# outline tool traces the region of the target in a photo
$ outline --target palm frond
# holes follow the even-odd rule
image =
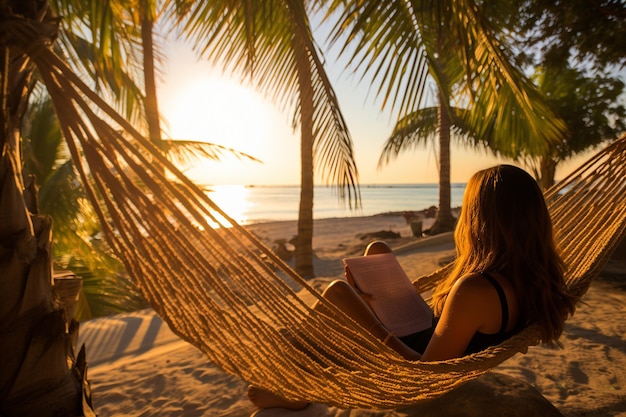
[[[437,136],[438,128],[438,107],[429,107],[420,109],[400,119],[394,127],[390,136],[386,141],[380,155],[378,163],[379,168],[396,158],[402,153],[408,150],[427,143],[431,139]]]
[[[78,0],[54,0],[49,3],[58,15],[62,16],[61,23],[62,29],[55,44],[58,52],[67,57],[74,70],[86,79],[92,80],[94,89],[110,96],[125,116],[137,125],[144,120],[143,93],[140,86],[142,81],[142,51],[141,38],[138,26],[133,22],[127,2],[118,0],[105,2],[86,2]]]
[[[189,165],[203,158],[214,160],[219,160],[225,156],[232,156],[236,158],[261,163],[262,161],[253,156],[235,149],[212,143],[192,140],[173,139],[171,140],[164,140],[161,147],[169,158],[176,164]]]
[[[513,63],[511,48],[506,43],[499,39],[491,24],[479,6],[471,0],[450,1],[451,16],[456,16],[450,27],[451,37],[457,41],[463,54],[464,73],[465,81],[462,87],[470,101],[467,106],[470,111],[466,120],[472,124],[475,135],[479,138],[491,132],[491,145],[493,149],[509,157],[515,158],[523,151],[533,154],[543,152],[549,144],[558,141],[566,130],[565,124],[557,116],[539,93],[535,85]]]
[[[382,2],[372,1],[345,2],[338,0],[330,4],[326,19],[336,19],[329,39],[332,44],[341,44],[340,55],[349,54],[348,66],[361,73],[362,81],[368,73],[372,78],[372,87],[377,86],[375,93],[383,98],[382,107],[390,106],[392,111],[397,110],[399,114],[408,114],[417,109],[423,103],[428,72],[428,61],[425,53],[424,42],[415,17],[409,2],[397,0]]]
[[[51,174],[56,166],[58,161],[63,155],[63,151],[60,145],[64,142],[55,114],[54,108],[48,96],[43,95],[38,97],[30,103],[24,122],[22,133],[23,140],[22,142],[24,157],[25,169],[27,173],[35,176],[38,185],[44,183]]]
[[[548,143],[559,139],[565,129],[564,124],[543,100],[530,80],[512,64],[510,48],[497,36],[496,29],[484,14],[480,6],[471,0],[430,2],[424,1],[393,1],[387,2],[369,1],[345,2],[338,0],[331,4],[331,11],[341,10],[331,41],[345,41],[342,52],[350,54],[350,63],[365,74],[371,74],[379,87],[377,93],[383,96],[385,105],[391,100],[392,109],[398,107],[398,119],[417,110],[421,104],[426,71],[437,81],[441,93],[448,99],[453,91],[460,94],[457,105],[471,110],[465,118],[472,125],[477,137],[488,135],[490,129],[494,129],[490,143],[500,152],[513,157],[523,150],[533,153],[540,152]]]
[[[404,152],[427,144],[429,140],[434,140],[438,134],[438,107],[426,107],[418,110],[400,119],[394,127],[390,136],[385,143],[378,162],[379,167],[389,163]],[[491,150],[497,156],[498,152],[493,144],[495,127],[494,122],[490,124],[482,136],[476,136],[469,118],[470,112],[466,109],[455,107],[449,107],[452,138],[458,143],[476,148],[478,146]]]

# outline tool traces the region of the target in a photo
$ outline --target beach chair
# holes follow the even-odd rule
[[[469,356],[440,362],[410,362],[403,359],[332,305],[257,238],[235,222],[163,156],[160,152],[94,94],[49,51],[45,50],[32,57],[38,65],[51,65],[68,76],[44,79],[57,108],[68,127],[64,133],[88,195],[99,217],[109,243],[153,308],[181,338],[196,346],[225,371],[288,398],[320,402],[344,408],[397,408],[435,397],[485,373],[512,356],[538,343],[538,330],[531,326],[501,344]],[[584,294],[625,234],[626,224],[626,134],[607,147],[546,193],[561,252],[568,267],[566,279],[569,291],[578,298]],[[93,101],[120,129],[113,130],[91,111],[83,96]],[[446,271],[445,267],[417,282],[422,291],[433,287]],[[328,314],[312,311],[306,297],[326,304]]]

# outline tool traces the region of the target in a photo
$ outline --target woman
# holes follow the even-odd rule
[[[346,270],[347,281],[335,281],[325,290],[324,296],[343,310],[376,336],[407,359],[428,361],[445,360],[476,352],[500,343],[521,329],[531,324],[538,325],[542,343],[556,342],[562,332],[565,319],[575,310],[575,300],[567,294],[563,276],[563,265],[556,251],[550,217],[542,193],[535,180],[522,169],[508,165],[500,165],[475,173],[467,184],[460,216],[454,235],[457,255],[450,275],[439,284],[433,295],[432,306],[436,319],[432,329],[400,338],[390,333],[367,305],[368,298],[377,296],[359,294],[351,284],[350,270]],[[248,393],[250,400],[260,408],[277,407],[300,409],[308,404],[303,401],[287,401],[269,392],[250,386]],[[365,255],[390,251],[389,247],[381,242],[375,242],[367,248]]]

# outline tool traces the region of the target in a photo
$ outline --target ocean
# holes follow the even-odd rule
[[[337,195],[329,186],[316,186],[314,190],[314,219],[362,216],[366,216],[390,212],[419,210],[438,205],[438,184],[397,184],[371,185],[360,185],[362,204],[360,209],[352,210],[344,203],[340,202]],[[299,186],[254,186],[232,185],[213,185],[209,187],[208,195],[212,199],[233,218],[241,224],[247,224],[270,221],[297,220],[300,195]],[[451,207],[457,207],[461,205],[465,187],[465,183],[452,183],[451,188]]]

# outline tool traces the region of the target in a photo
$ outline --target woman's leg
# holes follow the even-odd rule
[[[380,321],[352,284],[350,274],[346,271],[348,281],[338,280],[331,282],[323,292],[322,296],[332,303],[379,339],[406,359],[411,360],[419,360],[421,355],[408,347],[385,327]],[[305,408],[308,403],[304,401],[289,401],[271,392],[251,385],[248,389],[248,399],[259,408],[271,408],[278,407],[299,410]],[[369,244],[365,251],[365,256],[373,254],[391,252],[391,248],[383,242],[377,241]],[[313,309],[324,312],[325,307],[317,301]],[[329,310],[324,313],[330,314]]]
[[[337,280],[330,283],[323,293],[324,297],[356,321],[363,327],[371,332],[373,336],[379,339],[406,359],[411,360],[419,360],[421,355],[408,347],[385,327],[353,287],[343,280]],[[299,410],[304,408],[309,404],[305,401],[289,401],[269,391],[253,386],[248,386],[248,397],[253,404],[260,408],[274,408],[278,407]],[[332,314],[318,301],[313,308],[326,314]]]
[[[324,297],[366,329],[374,336],[408,360],[419,360],[421,355],[407,346],[384,326],[366,303],[351,285],[342,280],[332,281],[323,293]],[[324,310],[323,304],[317,303],[313,308],[320,311]]]

